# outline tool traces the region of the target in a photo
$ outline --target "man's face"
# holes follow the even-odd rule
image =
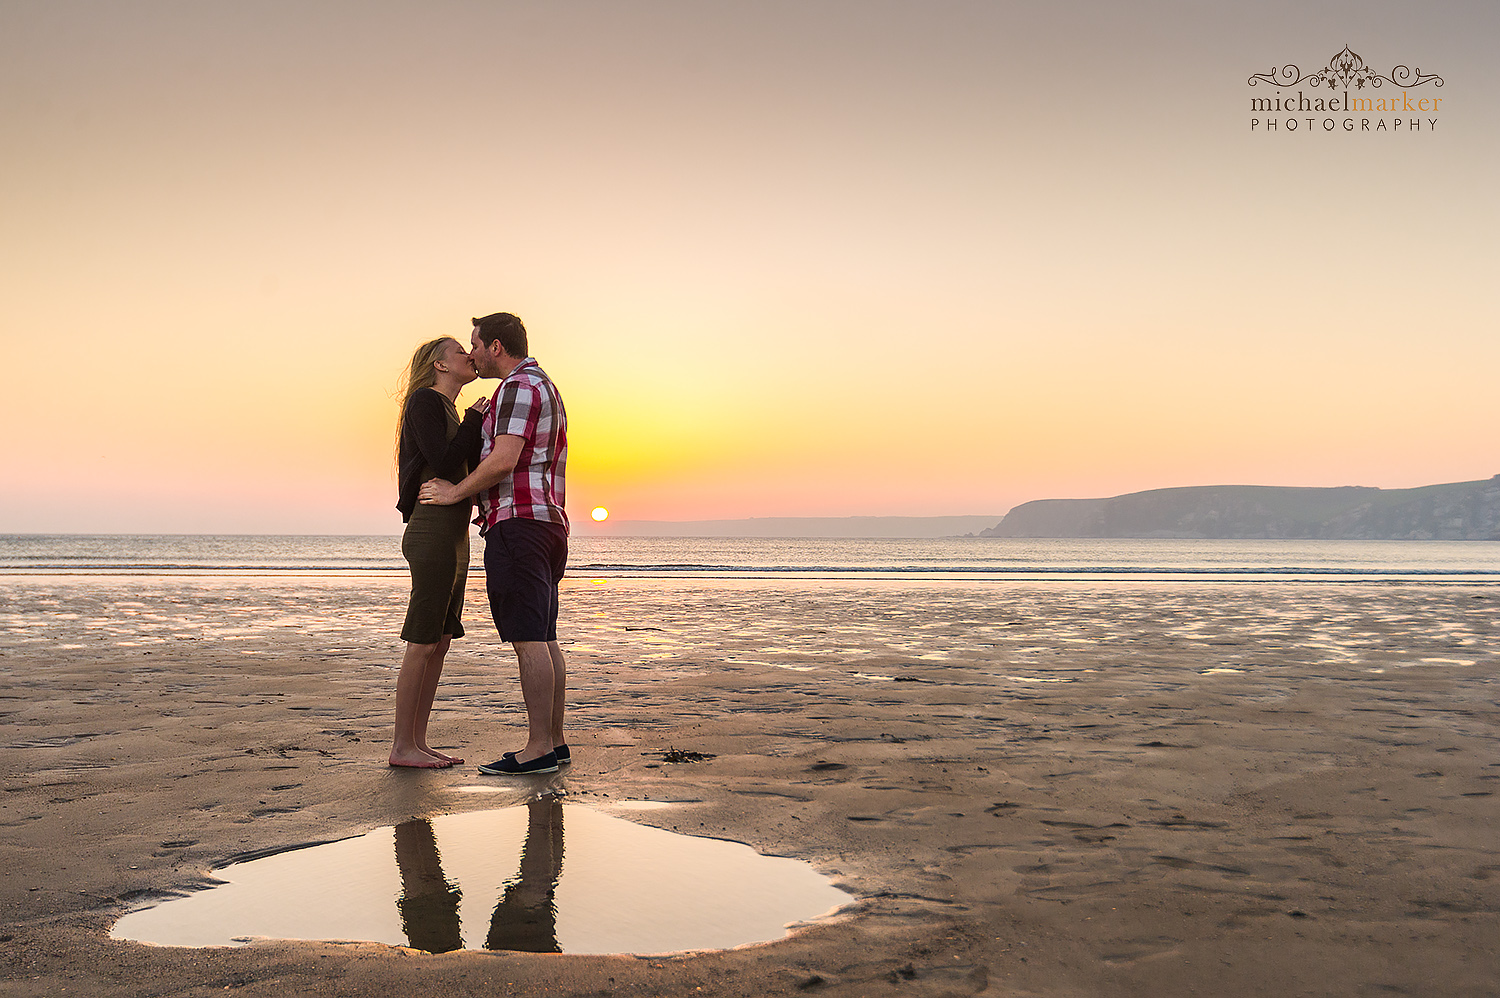
[[[469,355],[479,376],[486,378],[493,378],[501,376],[496,356],[499,346],[499,341],[495,340],[494,349],[487,347],[476,328],[471,334],[471,350]]]

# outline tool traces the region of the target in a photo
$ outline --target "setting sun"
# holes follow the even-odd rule
[[[606,520],[609,514],[607,509],[601,506],[593,508],[591,515],[593,520],[598,521],[602,521]]]

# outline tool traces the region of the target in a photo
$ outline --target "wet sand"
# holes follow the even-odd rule
[[[512,784],[479,776],[472,767],[521,744],[515,668],[471,601],[471,637],[455,645],[432,724],[433,744],[468,757],[468,768],[419,772],[384,767],[405,582],[396,578],[7,577],[0,581],[0,780],[0,995],[404,994],[695,995],[1496,995],[1500,962],[1500,587],[1475,585],[570,580],[563,600],[574,695],[571,772]],[[679,803],[630,813],[633,820],[804,859],[864,899],[845,916],[766,946],[665,958],[471,952],[432,955],[370,943],[267,942],[227,949],[170,949],[108,939],[114,919],[153,895],[202,883],[210,869],[235,854],[351,835],[414,818],[515,804],[547,786],[601,809],[637,798]],[[713,755],[696,764],[663,761],[672,748]]]

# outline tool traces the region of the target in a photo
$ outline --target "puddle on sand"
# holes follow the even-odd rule
[[[540,952],[653,954],[726,948],[784,938],[790,925],[826,915],[854,899],[802,861],[760,855],[744,844],[665,832],[548,795],[518,807],[415,820],[350,839],[273,854],[214,871],[223,884],[123,916],[111,931],[111,938],[174,946],[229,946],[256,938],[374,941],[435,952],[476,949]]]

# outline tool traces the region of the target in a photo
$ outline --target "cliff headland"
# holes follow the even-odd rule
[[[984,537],[1057,538],[1398,539],[1500,540],[1500,477],[1484,480],[1393,490],[1368,487],[1308,488],[1264,486],[1212,486],[1160,489],[1098,499],[1048,499],[1029,502],[1012,509],[999,524],[980,533]]]

